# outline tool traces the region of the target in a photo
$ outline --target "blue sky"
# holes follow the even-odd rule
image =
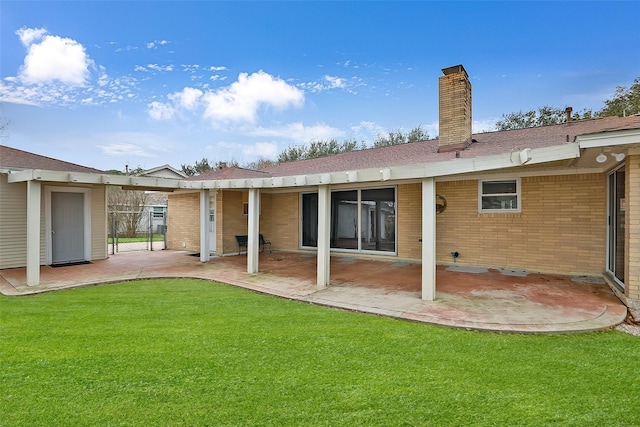
[[[6,1],[0,2],[0,113],[9,124],[2,135],[1,144],[101,169],[190,164],[205,157],[213,161],[235,160],[243,164],[262,157],[273,159],[288,146],[320,139],[354,139],[371,143],[378,134],[421,126],[433,137],[438,133],[438,80],[442,68],[463,63],[472,80],[474,131],[488,130],[502,114],[545,106],[600,109],[618,86],[630,86],[640,74],[640,2],[365,2],[324,1],[250,2]]]

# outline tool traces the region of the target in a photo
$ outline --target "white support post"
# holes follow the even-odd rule
[[[422,181],[422,299],[429,301],[435,300],[436,292],[436,229],[435,178],[427,178]]]
[[[40,236],[41,228],[41,182],[31,180],[27,182],[27,259],[26,278],[28,286],[37,286],[40,282],[40,252],[41,240]]]
[[[331,229],[330,225],[331,213],[331,193],[329,185],[320,185],[318,191],[318,230],[317,253],[317,286],[320,290],[330,284],[330,233]]]
[[[209,218],[210,200],[209,189],[202,189],[200,192],[200,261],[204,263],[210,261],[209,240]]]
[[[260,201],[260,189],[253,188],[249,189],[248,206],[248,230],[247,253],[247,272],[251,274],[258,272],[259,264],[259,223]]]

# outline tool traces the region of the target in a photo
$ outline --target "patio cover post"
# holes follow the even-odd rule
[[[317,258],[317,288],[325,288],[330,283],[330,230],[331,208],[331,193],[329,185],[320,185],[318,191],[318,225]]]
[[[26,278],[28,286],[34,286],[39,285],[40,277],[40,256],[41,204],[41,182],[30,180],[27,183],[27,253]]]
[[[435,301],[436,289],[436,231],[435,178],[427,178],[422,181],[422,300]]]
[[[247,252],[247,273],[257,273],[259,267],[258,263],[259,251],[259,222],[260,190],[254,188],[249,189],[248,206],[248,229]]]
[[[200,262],[207,262],[210,260],[209,241],[209,218],[210,200],[209,189],[202,189],[200,192]]]

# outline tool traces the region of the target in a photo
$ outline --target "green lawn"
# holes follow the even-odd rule
[[[144,280],[23,297],[0,297],[0,426],[258,425],[326,425],[337,426],[372,425],[499,425],[618,426],[640,425],[640,339],[615,331],[596,333],[553,335],[518,335],[464,331],[343,311],[288,301],[202,280]]]

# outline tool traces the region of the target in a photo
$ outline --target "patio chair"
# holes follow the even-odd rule
[[[261,252],[265,252],[264,251],[267,245],[270,253],[272,253],[271,244],[272,243],[268,240],[266,240],[262,234],[259,234]]]
[[[237,241],[239,248],[238,254],[239,253],[240,254],[243,247],[244,247],[246,252],[248,248],[248,236],[246,235],[236,235],[235,237]]]

